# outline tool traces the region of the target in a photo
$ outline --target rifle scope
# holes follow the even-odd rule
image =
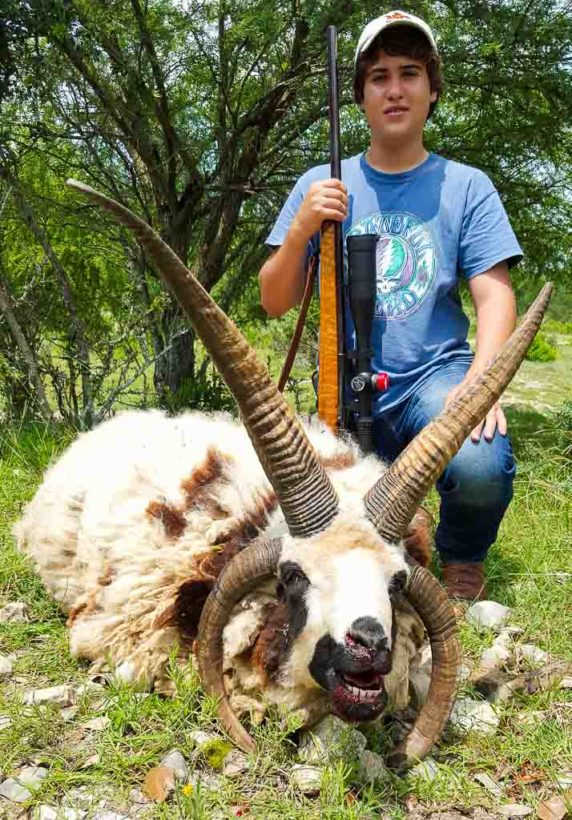
[[[347,237],[349,301],[356,333],[356,348],[353,356],[354,362],[355,374],[351,380],[351,387],[358,400],[358,415],[355,427],[358,442],[364,452],[372,452],[374,448],[373,443],[373,393],[387,388],[387,374],[373,374],[371,360],[373,353],[371,342],[372,326],[376,300],[376,258],[377,234],[352,235]]]

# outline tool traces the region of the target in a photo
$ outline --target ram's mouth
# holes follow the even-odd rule
[[[383,675],[373,670],[345,673],[338,672],[336,676],[336,684],[332,692],[332,699],[334,710],[342,719],[356,721],[370,720],[378,716],[384,707],[386,698]]]
[[[343,673],[339,675],[339,679],[343,687],[346,689],[359,700],[365,700],[376,697],[384,692],[383,674],[372,670],[349,673]]]

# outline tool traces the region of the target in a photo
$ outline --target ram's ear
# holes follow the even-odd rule
[[[159,615],[154,624],[158,628],[171,626],[177,628],[183,641],[191,645],[197,636],[200,619],[204,605],[215,583],[215,579],[199,578],[191,578],[181,584],[178,590],[174,601]]]

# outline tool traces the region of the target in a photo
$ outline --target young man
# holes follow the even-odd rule
[[[454,395],[459,383],[482,370],[512,332],[517,315],[508,270],[523,255],[494,186],[482,172],[426,152],[423,141],[423,126],[437,104],[442,85],[441,64],[433,34],[424,20],[397,10],[370,22],[360,36],[355,55],[354,94],[371,128],[370,149],[341,163],[343,183],[329,178],[329,166],[314,167],[297,181],[266,243],[277,249],[260,271],[261,302],[270,315],[279,316],[302,299],[306,258],[318,245],[322,220],[343,222],[343,234],[377,233],[377,301],[373,335],[373,370],[389,372],[390,389],[376,398],[374,434],[379,455],[391,461]],[[485,597],[483,562],[511,498],[515,469],[504,415],[498,404],[474,431],[436,484],[442,500],[436,542],[443,566],[444,579],[452,598],[473,599]],[[477,316],[476,350],[473,357],[467,341],[468,322],[461,308],[457,287],[461,278],[467,281]]]

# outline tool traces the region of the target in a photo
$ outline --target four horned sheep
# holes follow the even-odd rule
[[[238,719],[244,712],[256,713],[272,702],[303,710],[308,722],[331,710],[350,722],[376,719],[388,705],[403,706],[408,699],[409,671],[426,631],[431,642],[433,663],[429,694],[412,730],[394,752],[393,762],[401,764],[424,757],[440,733],[454,698],[459,659],[453,610],[443,590],[427,569],[429,546],[427,515],[417,507],[430,487],[515,373],[540,323],[551,290],[547,286],[489,370],[468,384],[448,409],[429,425],[387,470],[374,456],[363,456],[349,439],[336,437],[319,422],[303,426],[290,409],[251,347],[191,274],[149,226],[120,205],[78,183],[72,183],[130,227],[182,305],[237,401],[243,425],[223,415],[188,413],[172,419],[158,412],[126,413],[79,437],[49,472],[15,530],[20,547],[32,557],[45,584],[67,612],[72,652],[102,664],[110,660],[123,678],[164,686],[167,662],[177,646],[181,662],[195,653],[203,686],[218,697],[220,722],[239,746],[252,750],[253,741]]]

